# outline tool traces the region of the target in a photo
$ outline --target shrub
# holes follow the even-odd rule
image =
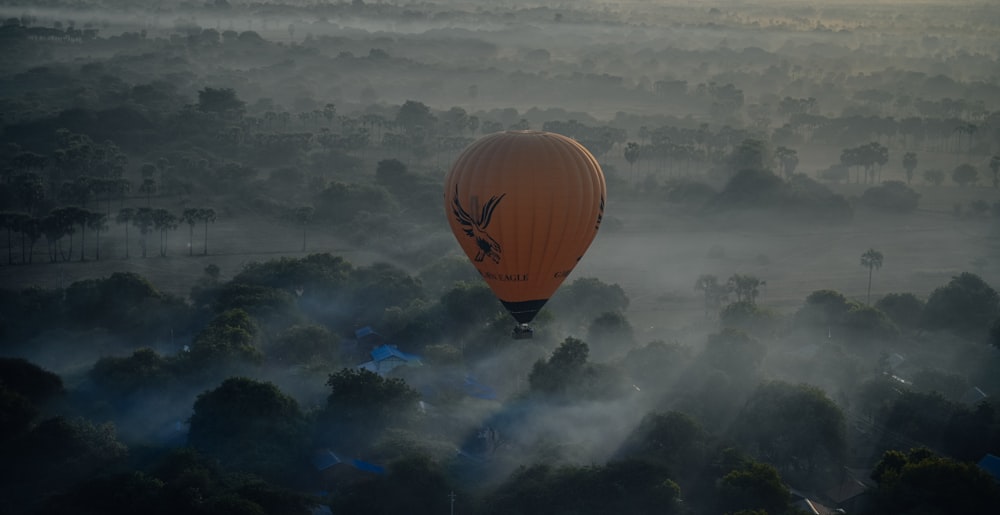
[[[887,181],[881,185],[871,188],[864,192],[860,200],[861,204],[872,209],[888,212],[904,213],[913,211],[917,208],[920,195],[900,181]]]

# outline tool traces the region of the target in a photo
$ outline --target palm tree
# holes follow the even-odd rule
[[[87,176],[78,176],[74,180],[63,182],[59,189],[57,197],[61,202],[86,208],[88,201],[94,197],[95,191],[94,178]]]
[[[704,292],[704,305],[706,319],[709,315],[709,310],[713,308],[717,310],[729,292],[727,285],[719,284],[717,276],[710,274],[703,274],[698,277],[694,286],[695,290]]]
[[[124,225],[125,231],[125,258],[128,259],[129,255],[128,226],[131,224],[132,220],[135,216],[135,209],[131,208],[121,208],[115,219],[117,224]]]
[[[140,185],[139,192],[145,195],[147,199],[147,207],[149,207],[151,202],[151,196],[156,193],[156,182],[153,178],[148,178],[143,180],[142,184]]]
[[[624,157],[628,163],[630,168],[630,175],[633,182],[635,181],[634,170],[634,166],[640,157],[640,145],[635,142],[628,142],[624,151]]]
[[[80,255],[80,262],[85,261],[85,232],[91,217],[95,213],[87,209],[78,208],[73,211],[74,221],[79,225],[81,230]]]
[[[136,210],[135,215],[132,219],[132,223],[140,230],[141,254],[143,258],[147,257],[147,236],[150,230],[154,225],[154,214],[152,209],[147,207],[143,207]]]
[[[958,151],[961,152],[961,142],[962,138],[961,136],[963,133],[968,135],[967,155],[970,153],[972,148],[974,135],[978,132],[978,127],[974,124],[962,124],[954,130],[959,133],[959,146]]]
[[[840,163],[848,169],[855,168],[856,172],[856,182],[860,184],[860,167],[862,163],[861,157],[857,148],[846,148],[842,150],[840,157]]]
[[[0,212],[0,228],[6,229],[7,235],[7,243],[8,265],[12,265],[12,259],[13,239],[12,234],[16,229],[17,213],[8,211]]]
[[[189,241],[188,245],[189,249],[189,256],[193,256],[193,233],[194,227],[200,220],[199,214],[200,210],[196,208],[185,208],[181,216],[181,221],[189,225]]]
[[[208,224],[213,223],[216,219],[216,214],[213,208],[204,208],[198,210],[198,217],[200,221],[204,222],[205,231],[204,234],[204,250],[203,255],[208,255]]]
[[[862,254],[860,261],[861,265],[869,269],[869,273],[867,295],[867,304],[870,305],[870,295],[873,270],[876,269],[880,269],[883,263],[883,254],[875,249],[870,249]]]
[[[314,208],[311,206],[301,206],[293,210],[293,216],[294,221],[302,226],[302,252],[306,251],[306,234],[307,225],[311,222],[314,212]]]
[[[913,152],[908,152],[904,154],[902,160],[902,164],[905,170],[908,185],[911,182],[913,175],[918,163],[917,155]]]
[[[57,262],[59,253],[57,249],[58,241],[67,233],[65,224],[61,216],[53,212],[47,215],[40,220],[39,227],[41,232],[45,235],[47,244],[47,250],[50,262]]]
[[[36,215],[36,209],[45,197],[45,187],[42,179],[39,174],[33,172],[29,172],[14,177],[14,190],[16,197],[20,204],[29,214]]]
[[[126,195],[131,191],[131,183],[126,179],[122,178],[118,178],[113,180],[109,187],[111,191],[111,196],[116,196],[119,201],[119,207],[122,209]],[[109,195],[108,206],[108,213],[110,218],[110,197]]]
[[[1000,155],[994,155],[990,160],[989,167],[992,172],[992,179],[993,185],[995,189],[1000,188]]]
[[[53,210],[49,215],[54,218],[50,225],[50,235],[56,236],[54,241],[58,242],[64,236],[69,236],[69,246],[67,254],[62,254],[61,246],[58,246],[60,254],[66,262],[71,260],[73,252],[73,237],[76,232],[75,226],[79,224],[81,228],[85,227],[85,220],[89,212],[77,206],[67,206],[59,208]],[[62,232],[57,235],[57,230]]]
[[[35,245],[42,235],[41,220],[31,217],[27,215],[23,215],[17,219],[17,230],[21,233],[22,245],[22,263],[26,262],[30,265],[33,261],[33,250]],[[25,262],[25,253],[28,259]]]
[[[165,209],[159,208],[152,211],[152,221],[155,229],[160,232],[160,240],[159,253],[161,257],[166,257],[167,239],[168,231],[177,229],[178,217]]]
[[[778,161],[779,167],[786,180],[790,178],[799,162],[797,151],[780,145],[775,152],[775,156]]]
[[[105,213],[97,212],[91,212],[86,225],[95,232],[96,248],[95,258],[98,262],[100,259],[100,235],[101,231],[107,230],[107,216]]]
[[[882,167],[889,161],[889,153],[888,148],[877,142],[872,142],[864,146],[862,153],[865,157],[865,164],[868,175],[872,183],[876,183],[880,182],[881,172]],[[876,179],[876,172],[878,176]]]
[[[766,285],[766,281],[761,280],[755,276],[739,274],[735,274],[728,279],[728,288],[736,294],[737,298],[737,302],[747,302],[754,305],[756,298],[759,294],[759,287]]]

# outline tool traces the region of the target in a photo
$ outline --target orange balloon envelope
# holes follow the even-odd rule
[[[597,160],[578,142],[558,134],[535,131],[507,131],[486,136],[470,144],[457,159],[445,179],[445,208],[450,226],[457,240],[480,274],[512,316],[521,324],[529,323],[577,264],[595,237],[603,216],[607,184]]]

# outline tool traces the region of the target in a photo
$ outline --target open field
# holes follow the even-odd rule
[[[632,303],[628,314],[634,326],[650,336],[684,327],[702,316],[701,296],[692,288],[698,275],[708,273],[724,279],[735,273],[750,274],[767,281],[758,303],[786,313],[796,310],[811,291],[832,288],[857,301],[866,301],[867,271],[859,263],[861,253],[872,247],[885,254],[884,266],[873,274],[872,300],[885,293],[908,291],[924,298],[962,271],[975,272],[992,285],[1000,284],[1000,228],[996,221],[958,219],[948,212],[922,211],[906,216],[882,217],[869,221],[857,217],[852,223],[833,227],[814,227],[749,221],[741,228],[708,227],[693,220],[664,221],[659,230],[631,230],[601,235],[575,274],[596,276],[607,282],[619,283],[628,293]]]

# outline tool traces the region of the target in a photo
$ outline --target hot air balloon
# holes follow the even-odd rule
[[[445,179],[444,194],[447,219],[459,244],[479,273],[518,324],[514,330],[514,338],[529,338],[532,333],[528,325],[581,259],[593,240],[600,226],[605,206],[606,182],[597,160],[579,142],[558,134],[538,131],[506,131],[485,136],[469,145],[456,160]]]

